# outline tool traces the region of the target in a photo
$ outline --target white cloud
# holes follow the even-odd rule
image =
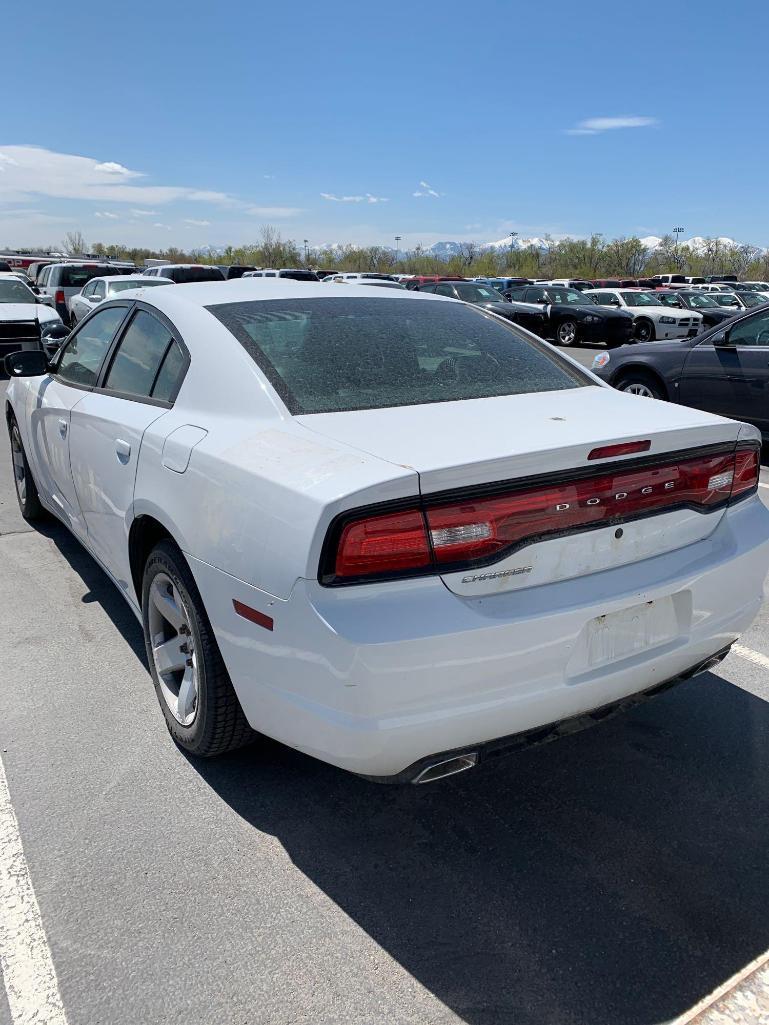
[[[112,212],[106,211],[102,212],[98,211],[94,213],[97,218],[103,218],[117,220],[119,219],[119,215]]]
[[[171,226],[160,222],[155,222],[152,227],[163,229],[171,230]]]
[[[209,226],[211,222],[207,220],[201,220],[189,218],[184,219],[185,224],[192,227],[202,227]]]
[[[413,197],[430,197],[439,198],[441,194],[437,191],[425,181],[419,181],[420,190],[413,192]]]
[[[129,211],[132,215],[140,217],[157,215],[157,211],[143,209],[133,208]]]
[[[321,193],[321,198],[328,201],[348,203],[364,203],[373,204],[389,202],[389,198],[385,197],[380,197],[367,193],[363,195],[338,196],[327,193]]]
[[[259,217],[280,219],[293,217],[302,212],[301,208],[274,206],[255,206],[248,208],[247,213]]]
[[[593,135],[612,130],[630,128],[636,128],[653,126],[659,123],[657,119],[652,117],[628,116],[620,116],[618,117],[600,117],[587,119],[580,122],[572,128],[566,130],[566,134],[575,135]]]
[[[263,178],[267,180],[273,180],[275,177],[275,175],[265,174],[264,173]]]
[[[41,147],[8,145],[0,147],[0,160],[4,170],[0,178],[0,199],[9,202],[24,202],[28,197],[42,195],[57,199],[92,200],[98,202],[126,202],[138,204],[161,204],[179,200],[201,201],[225,205],[235,203],[232,197],[224,193],[181,186],[130,184],[129,180],[145,177],[142,172],[132,171],[114,162],[101,163],[92,158],[55,152]]]

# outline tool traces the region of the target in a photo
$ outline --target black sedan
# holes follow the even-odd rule
[[[769,307],[765,306],[732,318],[727,323],[692,338],[626,346],[615,352],[596,354],[591,370],[605,381],[620,390],[641,396],[669,400],[754,424],[761,430],[765,440],[769,440]]]
[[[441,295],[471,303],[482,307],[520,325],[541,337],[545,337],[547,324],[546,316],[541,308],[517,308],[505,299],[502,293],[489,286],[467,281],[441,281],[422,284],[418,286],[418,291]]]
[[[513,308],[522,312],[539,310],[544,313],[546,320],[545,336],[565,345],[605,343],[608,349],[630,342],[634,326],[634,316],[626,311],[598,305],[587,295],[574,288],[551,285],[543,286],[530,286],[508,289],[504,294],[511,302]]]
[[[653,293],[662,304],[673,308],[693,310],[702,315],[705,329],[716,326],[733,318],[740,310],[736,308],[732,309],[726,308],[717,302],[713,294],[702,291],[688,290],[658,290]]]

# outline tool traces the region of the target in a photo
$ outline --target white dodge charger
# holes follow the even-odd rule
[[[611,389],[550,346],[492,313],[448,299],[362,286],[329,288],[277,278],[130,291],[98,307],[74,331],[51,364],[40,351],[8,355],[7,415],[18,501],[29,520],[46,510],[61,519],[101,564],[143,624],[152,676],[165,719],[175,740],[194,755],[217,755],[262,733],[339,766],[376,779],[426,781],[469,768],[491,752],[549,739],[714,665],[754,619],[769,561],[769,513],[757,499],[760,437],[753,427],[677,405],[627,396]]]

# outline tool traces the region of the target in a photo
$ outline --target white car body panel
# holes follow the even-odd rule
[[[172,409],[70,387],[48,377],[12,380],[7,391],[44,504],[62,518],[111,575],[138,616],[139,607],[128,564],[128,538],[137,517],[152,516],[174,537],[192,569],[240,703],[254,728],[310,754],[365,775],[393,776],[423,757],[526,730],[602,706],[677,676],[734,641],[758,611],[769,558],[769,513],[754,495],[727,509],[704,514],[681,510],[626,524],[622,543],[610,528],[538,542],[492,564],[493,570],[530,563],[530,572],[492,580],[462,580],[470,574],[450,574],[326,588],[317,580],[321,550],[330,523],[339,512],[452,488],[584,466],[592,446],[649,437],[652,454],[758,438],[756,429],[685,407],[622,395],[602,384],[570,390],[357,412],[292,416],[246,351],[204,306],[217,303],[328,295],[311,284],[274,280],[183,285],[147,291],[142,301],[169,317],[190,351],[190,368]],[[334,295],[448,303],[440,297],[340,284]],[[274,620],[271,632],[235,614],[235,599]]]

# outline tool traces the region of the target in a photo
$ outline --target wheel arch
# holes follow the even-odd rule
[[[160,513],[143,511],[136,514],[129,528],[128,543],[129,564],[133,589],[140,608],[142,600],[142,582],[144,567],[151,550],[162,540],[170,540],[182,551],[182,545],[176,529]]]
[[[634,374],[650,378],[658,385],[663,396],[666,400],[670,401],[671,396],[671,392],[669,387],[663,376],[655,369],[644,363],[638,362],[623,364],[623,365],[615,371],[610,382],[613,388],[618,388],[621,382]]]

